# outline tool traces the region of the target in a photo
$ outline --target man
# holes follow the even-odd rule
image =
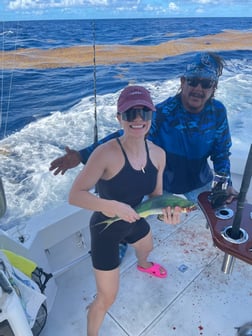
[[[201,192],[210,190],[213,179],[213,174],[208,163],[208,157],[212,160],[215,175],[220,181],[223,177],[227,186],[227,194],[231,196],[229,202],[236,193],[232,186],[230,174],[230,159],[231,139],[225,105],[213,98],[223,69],[223,60],[216,54],[208,52],[196,54],[187,66],[184,73],[180,78],[181,86],[180,91],[175,95],[156,105],[156,111],[153,115],[152,125],[147,138],[166,151],[166,165],[163,177],[163,187],[165,191],[173,193],[183,194],[192,201],[197,202],[197,197]],[[120,130],[79,152],[66,147],[66,155],[51,162],[50,170],[56,175],[60,173],[64,174],[67,170],[76,166],[81,162],[85,164],[93,150],[100,144],[120,135],[124,132]]]

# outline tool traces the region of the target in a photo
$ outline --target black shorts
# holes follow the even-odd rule
[[[95,212],[92,216],[90,222],[91,246],[91,255],[92,259],[93,267],[99,270],[111,270],[117,268],[119,265],[119,244],[122,240],[130,244],[134,243],[146,236],[150,232],[150,227],[147,221],[143,218],[133,223],[126,222],[122,220],[113,223],[105,229],[106,224],[94,225],[106,218],[100,213]]]

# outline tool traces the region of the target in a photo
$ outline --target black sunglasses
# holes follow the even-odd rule
[[[191,77],[187,78],[186,77],[187,84],[190,86],[195,87],[199,85],[197,84],[201,84],[201,87],[204,89],[208,89],[212,88],[215,83],[215,81],[210,79],[200,79],[196,77]]]
[[[137,117],[139,115],[143,121],[147,121],[152,119],[152,111],[148,109],[150,108],[145,107],[143,108],[132,108],[120,114],[122,115],[122,120],[130,122],[134,121]]]

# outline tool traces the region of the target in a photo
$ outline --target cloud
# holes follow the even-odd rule
[[[193,2],[200,4],[204,4],[202,5],[207,4],[216,3],[216,1],[214,0],[194,0]]]
[[[204,14],[205,11],[201,8],[197,8],[199,9],[196,9],[196,13],[200,15],[203,14]]]
[[[216,5],[222,5],[226,3],[226,4],[230,4],[230,6],[233,2],[233,0],[192,0],[192,2],[202,5],[207,5],[211,4]]]
[[[8,8],[12,10],[23,9],[36,9],[41,8],[39,9],[48,8],[58,8],[71,7],[75,7],[87,5],[96,6],[107,6],[108,4],[108,0],[10,0],[8,6]]]
[[[235,16],[236,14],[247,15],[247,8],[252,0],[222,0],[170,0],[166,1],[162,0],[4,0],[5,9],[0,14],[5,18],[13,19],[17,15],[19,20],[23,18],[27,19],[30,15],[33,20],[39,12],[41,17],[50,19],[55,18],[86,18],[93,17],[97,18],[144,17],[152,16],[153,17],[163,17],[176,16],[181,17],[200,16],[206,14],[210,16]]]
[[[179,11],[179,7],[175,4],[177,3],[172,2],[171,1],[168,5],[169,10],[172,11]]]

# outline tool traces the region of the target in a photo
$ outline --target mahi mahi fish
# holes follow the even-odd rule
[[[162,215],[162,209],[169,206],[173,208],[177,206],[181,208],[181,213],[188,213],[191,211],[196,209],[196,205],[192,202],[180,196],[166,193],[162,195],[153,197],[141,203],[134,208],[137,213],[138,213],[140,217],[145,218],[151,215]],[[106,224],[104,231],[108,227],[113,223],[122,219],[116,215],[115,217],[109,218],[103,221],[95,224],[97,225]]]

